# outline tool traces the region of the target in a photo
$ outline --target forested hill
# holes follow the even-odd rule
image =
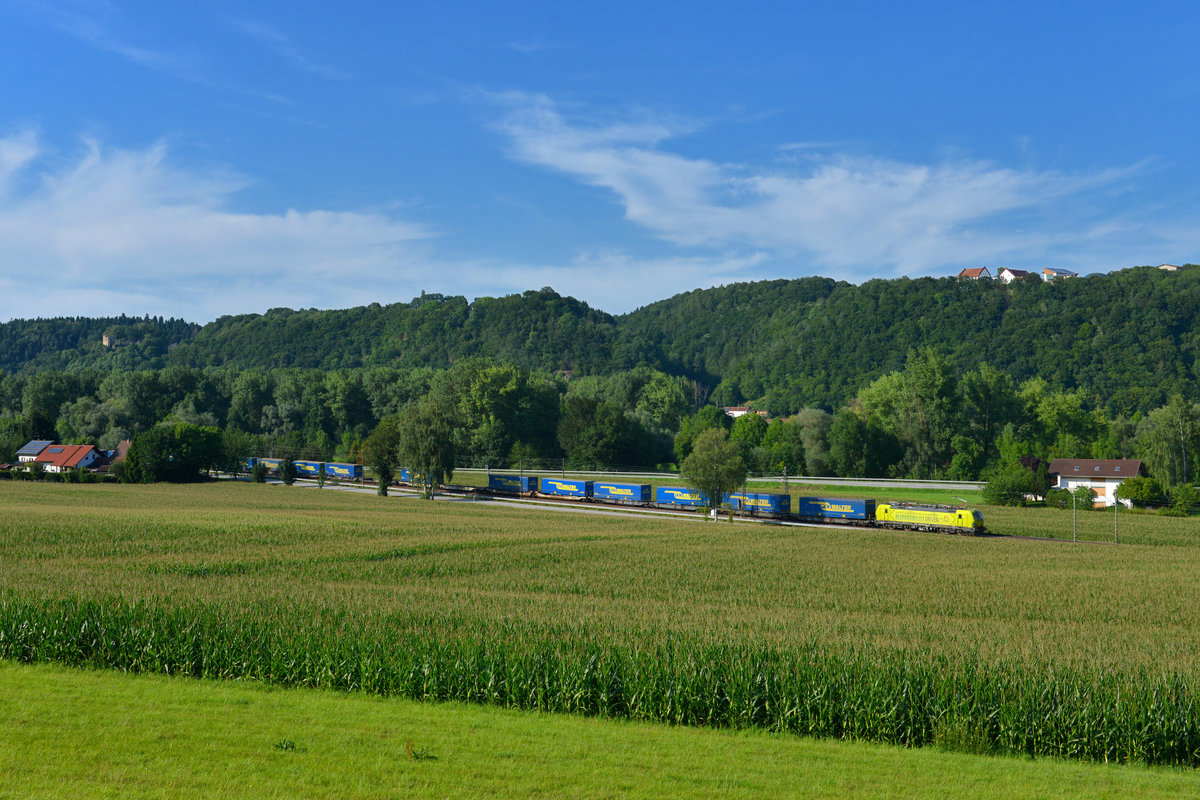
[[[758,398],[775,415],[807,406],[837,407],[878,376],[901,368],[910,350],[927,345],[944,354],[962,372],[984,361],[1022,381],[1040,375],[1053,386],[1084,391],[1115,414],[1162,406],[1172,393],[1196,397],[1200,375],[1200,267],[1190,266],[1175,274],[1146,267],[1047,283],[1034,276],[1010,284],[953,278],[876,280],[857,286],[839,284],[810,302],[794,299],[773,304],[767,295],[757,302],[758,323],[748,331],[742,318],[748,309],[734,302],[721,313],[706,314],[704,307],[723,292],[734,298],[743,289],[736,287],[678,296],[619,319],[624,336],[636,331],[643,338],[660,337],[664,371],[680,372],[699,365],[722,380],[715,398],[726,405]],[[672,325],[686,333],[673,339]]]
[[[263,315],[225,316],[202,328],[192,340],[172,351],[170,363],[191,366],[347,368],[369,366],[447,366],[453,359],[473,355],[485,355],[531,368],[599,374],[643,361],[643,354],[635,352],[615,367],[611,358],[618,333],[616,319],[577,300],[544,289],[500,298],[480,298],[469,304],[464,297],[425,294],[409,303],[370,306],[334,311],[274,309]]]
[[[330,311],[274,309],[265,314],[224,317],[202,327],[174,320],[124,318],[15,321],[0,325],[0,371],[121,370],[179,365],[193,366],[349,368],[367,366],[444,366],[461,357],[482,354],[528,367],[577,374],[604,374],[644,364],[715,387],[714,398],[725,405],[757,400],[775,415],[810,406],[838,407],[880,375],[902,368],[909,351],[927,345],[945,354],[962,371],[985,361],[1021,380],[1040,375],[1057,387],[1084,390],[1116,414],[1158,407],[1174,392],[1194,397],[1200,384],[1200,314],[1200,266],[1172,273],[1144,267],[1045,284],[1035,276],[1013,284],[945,278],[874,280],[859,286],[820,278],[751,283],[687,292],[617,318],[547,289],[469,303],[463,298],[427,294],[408,303]]]
[[[90,369],[121,371],[164,366],[169,349],[195,336],[202,326],[182,320],[147,317],[139,318],[122,316],[100,318],[70,317],[11,321],[0,325],[0,373]]]

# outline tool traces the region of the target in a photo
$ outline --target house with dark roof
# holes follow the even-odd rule
[[[100,452],[92,445],[53,445],[48,447],[34,459],[34,463],[39,463],[43,465],[47,472],[64,472],[77,468],[87,468],[96,462],[101,456]]]
[[[964,268],[958,275],[959,278],[980,279],[989,279],[992,277],[987,267],[982,267],[978,268]]]
[[[1043,280],[1049,282],[1057,279],[1074,278],[1078,277],[1078,273],[1063,268],[1047,267],[1042,270],[1042,276]]]
[[[45,449],[57,443],[52,440],[32,440],[18,450],[17,453],[18,461],[22,463],[34,461]]]
[[[1029,274],[1029,271],[1010,268],[1003,268],[998,274],[998,278],[1006,284],[1010,283],[1015,280],[1023,278]]]
[[[1114,505],[1118,487],[1128,478],[1145,474],[1142,460],[1116,459],[1060,459],[1053,459],[1048,468],[1052,488],[1066,489],[1072,491],[1081,486],[1088,486],[1096,495],[1096,504],[1108,507]],[[1123,505],[1131,505],[1130,501],[1121,500]]]

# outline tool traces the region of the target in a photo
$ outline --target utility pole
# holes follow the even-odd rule
[[[1074,493],[1072,492],[1073,522],[1073,543],[1077,543],[1077,500]]]

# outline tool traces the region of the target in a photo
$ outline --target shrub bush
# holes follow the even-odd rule
[[[1036,475],[1019,464],[1013,464],[995,473],[988,481],[983,491],[984,501],[990,504],[1014,506],[1025,505],[1028,500],[1028,496],[1035,493]]]
[[[1096,493],[1089,487],[1085,486],[1079,486],[1073,491],[1076,501],[1076,505],[1079,510],[1090,510],[1095,508]]]
[[[1047,506],[1062,509],[1072,508],[1072,495],[1069,490],[1055,488],[1057,489],[1051,489],[1047,492],[1045,500]]]
[[[1129,500],[1137,507],[1156,506],[1166,502],[1166,497],[1162,485],[1158,479],[1150,477],[1135,476],[1124,481],[1119,488],[1119,497]]]

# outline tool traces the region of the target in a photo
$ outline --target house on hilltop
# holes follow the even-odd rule
[[[1182,268],[1178,265],[1166,264],[1162,264],[1157,267],[1157,269],[1165,271],[1174,272],[1178,271]]]
[[[1026,277],[1029,273],[1028,271],[1024,270],[1009,268],[1004,268],[998,273],[998,277],[1003,283],[1008,284],[1015,280],[1016,280]]]
[[[1125,479],[1144,474],[1143,462],[1139,460],[1119,459],[1060,459],[1051,460],[1048,470],[1052,488],[1064,489],[1072,491],[1081,486],[1089,487],[1097,496],[1095,502],[1106,507],[1114,506],[1117,489]],[[1122,505],[1130,505],[1130,501],[1122,500]]]
[[[989,279],[992,277],[987,267],[982,267],[978,268],[964,268],[958,275],[959,278],[966,278],[978,280],[982,278]]]
[[[1078,274],[1067,269],[1051,267],[1047,267],[1042,270],[1042,276],[1043,280],[1049,282],[1056,279],[1077,278]]]

